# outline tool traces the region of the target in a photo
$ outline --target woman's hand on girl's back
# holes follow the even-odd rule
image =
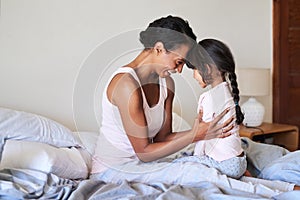
[[[228,136],[232,134],[230,132],[234,126],[234,117],[232,117],[225,121],[224,123],[220,124],[218,123],[224,116],[229,110],[230,109],[225,109],[222,113],[217,116],[213,121],[209,122],[204,122],[202,119],[203,113],[201,109],[197,118],[196,118],[193,126],[192,131],[195,135],[194,137],[194,141],[205,140],[207,140],[215,138],[223,138]]]

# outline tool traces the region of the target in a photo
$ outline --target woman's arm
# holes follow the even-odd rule
[[[127,74],[118,74],[110,83],[107,91],[108,97],[111,102],[118,107],[121,117],[125,131],[139,159],[145,162],[153,161],[158,159],[169,155],[180,150],[192,142],[194,138],[194,134],[195,130],[188,131],[180,137],[175,140],[171,140],[167,141],[163,140],[158,142],[153,143],[149,142],[147,124],[143,108],[143,101],[141,91],[138,83],[134,79],[134,78]],[[168,99],[170,108],[165,107],[170,110],[172,107],[170,106],[172,99]],[[169,119],[169,123],[171,123],[171,119]],[[163,126],[166,127],[167,123]],[[170,128],[171,124],[169,124]]]
[[[166,79],[167,93],[167,97],[165,101],[164,107],[165,111],[165,116],[164,123],[161,129],[155,137],[154,140],[154,142],[158,142],[172,140],[174,136],[174,135],[172,132],[172,118],[173,102],[175,91],[175,86],[174,81],[171,77],[167,77]]]

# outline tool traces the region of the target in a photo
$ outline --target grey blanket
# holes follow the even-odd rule
[[[69,180],[61,178],[55,175],[32,170],[18,169],[5,169],[0,171],[0,199],[59,199],[82,200],[94,200],[98,199],[102,200],[123,199],[146,200],[158,199],[159,200],[189,200],[193,199],[216,200],[266,199],[268,198],[254,194],[236,190],[229,188],[220,188],[210,182],[204,181],[194,186],[185,186],[173,184],[157,183],[148,184],[140,182],[132,182],[124,181],[119,184],[109,183],[98,180],[89,179],[80,181]],[[296,184],[300,184],[300,151],[293,152],[289,152],[284,149],[274,146],[266,145],[253,142],[247,139],[243,139],[243,144],[249,160],[252,164],[253,172],[260,176],[270,176],[266,179],[283,179],[282,177],[288,178],[290,183],[294,180]],[[291,191],[282,193],[272,197],[272,199],[285,200],[289,200],[300,199],[300,191]],[[282,164],[280,173],[274,173],[279,171]],[[279,174],[281,178],[275,177]],[[289,170],[285,170],[288,165]],[[183,153],[191,153],[189,152],[180,152]],[[291,166],[293,164],[296,166]]]
[[[265,200],[270,198],[264,198],[258,195],[231,189],[221,189],[209,182],[200,182],[197,187],[191,187],[176,185],[168,185],[161,183],[154,183],[150,185],[149,184],[129,182],[125,181],[120,184],[107,183],[90,179],[91,180],[86,180],[80,183],[78,188],[70,195],[70,200],[120,200],[118,199],[127,200],[196,200]],[[290,192],[285,192],[271,198],[274,200],[295,200],[300,198],[300,191],[292,191]]]
[[[194,199],[215,200],[232,200],[255,199],[270,199],[256,194],[236,190],[229,188],[220,188],[210,182],[203,181],[195,186],[191,187],[179,185],[170,185],[162,183],[153,183],[149,184],[138,182],[129,182],[124,180],[122,183],[118,184],[104,182],[100,180],[89,179],[81,182],[76,190],[71,194],[70,199],[73,200],[87,200],[85,199],[94,200],[99,199],[103,200],[122,199],[147,200],[157,199],[160,200],[189,200]],[[242,139],[244,149],[248,157],[252,173],[255,175],[262,175],[267,166],[273,164],[271,163],[279,159],[283,165],[287,164],[284,159],[289,152],[285,149],[281,147],[253,142],[247,138]],[[285,192],[272,197],[271,199],[288,200],[300,199],[300,191],[292,191],[290,192]],[[289,175],[290,181],[299,179],[297,174],[293,178],[290,172]],[[189,155],[192,153],[190,148],[187,152],[180,152],[180,155]],[[298,158],[294,156],[294,160],[300,160],[300,154]],[[300,181],[295,183],[300,184]]]
[[[77,185],[77,182],[70,180],[60,178],[53,174],[48,174],[41,172],[33,170],[17,169],[4,169],[0,171],[0,199],[8,199],[12,200],[23,199],[68,199],[70,195]]]
[[[176,185],[169,185],[161,183],[155,183],[151,184],[129,182],[125,181],[120,184],[106,183],[102,181],[97,181],[92,179],[81,182],[78,189],[71,194],[70,200],[83,200],[87,199],[92,200],[105,200],[120,199],[143,200],[183,200],[202,199],[213,200],[217,199],[228,200],[259,199],[266,199],[255,195],[239,191],[229,189],[226,191],[220,189],[211,183],[207,182],[200,182],[197,187],[191,187]]]

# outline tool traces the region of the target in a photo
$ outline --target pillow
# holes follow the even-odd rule
[[[42,116],[31,113],[9,109],[0,107],[0,152],[2,151],[5,140],[9,139],[20,140],[34,141],[46,143],[58,147],[64,147],[81,146],[80,140],[78,140],[71,130],[62,125],[57,122]]]
[[[274,160],[280,158],[289,152],[288,150],[282,147],[275,145],[263,143],[256,142],[246,137],[241,137],[242,145],[243,148],[247,155],[247,158],[250,163],[259,171],[260,171],[267,165]]]
[[[92,158],[94,151],[96,147],[97,140],[99,135],[99,132],[92,132],[84,131],[80,131],[78,132],[74,132],[80,140],[84,148],[80,148],[78,149],[80,152],[87,165],[89,170],[93,169],[92,168]]]
[[[300,151],[293,151],[279,158],[270,161],[262,170],[258,177],[259,178],[261,178],[271,180],[278,180],[296,184],[296,185],[300,185]]]
[[[69,148],[61,148],[55,147],[44,143],[25,141],[13,140],[9,140],[5,143],[3,151],[0,165],[0,169],[9,168],[29,169],[41,171],[47,173],[52,173],[60,177],[70,179],[82,179],[87,178],[88,174],[88,169],[80,153],[77,148],[73,147]]]
[[[96,147],[97,140],[99,135],[99,132],[81,131],[77,131],[79,132],[73,132],[73,134],[77,135],[77,138],[79,138],[80,142],[84,148],[88,151],[88,153],[92,155],[93,154]]]

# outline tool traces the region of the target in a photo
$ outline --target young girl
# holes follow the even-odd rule
[[[235,126],[232,131],[232,135],[225,138],[217,138],[209,140],[198,141],[195,146],[194,155],[198,156],[201,163],[217,169],[222,173],[234,178],[240,178],[246,171],[247,164],[245,155],[241,146],[241,140],[239,136],[239,124],[243,122],[244,117],[239,105],[239,92],[236,79],[234,58],[230,50],[225,44],[218,40],[212,39],[205,39],[199,42],[200,48],[202,48],[206,58],[202,66],[198,66],[194,67],[194,77],[199,83],[202,88],[205,88],[209,85],[211,89],[202,94],[199,99],[198,106],[198,111],[203,111],[203,121],[208,122],[213,120],[215,115],[216,115],[226,108],[233,108],[224,116],[223,121],[235,115],[236,121]]]

